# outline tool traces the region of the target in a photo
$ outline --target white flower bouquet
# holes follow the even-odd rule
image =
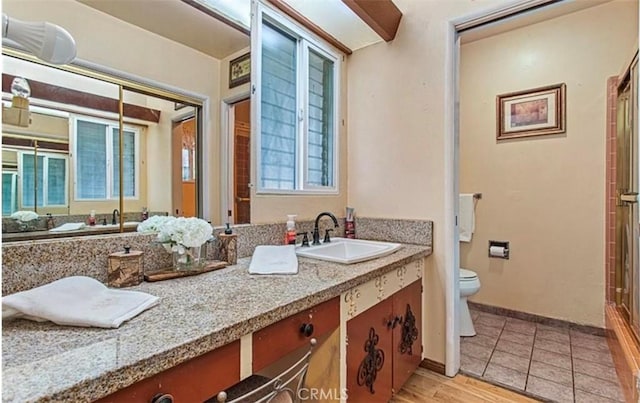
[[[15,211],[10,217],[15,220],[19,227],[20,231],[32,231],[36,229],[39,218],[38,214],[32,211]]]
[[[196,265],[204,261],[204,256],[200,258],[200,247],[212,238],[213,227],[206,221],[195,217],[186,218],[182,217],[177,218],[169,216],[153,216],[138,225],[137,231],[143,233],[157,233],[157,237],[156,241],[164,246],[167,251],[174,253],[174,264],[177,266],[189,266]]]
[[[15,211],[11,216],[11,218],[17,221],[25,222],[29,222],[35,220],[39,218],[38,214],[32,211]]]

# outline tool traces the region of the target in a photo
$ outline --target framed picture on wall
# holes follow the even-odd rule
[[[558,84],[510,93],[497,96],[496,102],[497,116],[497,140],[533,136],[556,134],[565,132],[566,90],[566,84]]]
[[[229,70],[229,88],[232,88],[248,82],[250,81],[250,69],[251,65],[250,58],[250,53],[248,53],[230,61]]]

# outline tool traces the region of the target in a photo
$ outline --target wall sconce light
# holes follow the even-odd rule
[[[29,98],[31,91],[27,80],[21,77],[15,77],[12,82],[11,87],[11,91],[13,95],[11,107],[3,107],[2,120],[3,123],[24,127],[28,127],[30,122],[29,111]]]

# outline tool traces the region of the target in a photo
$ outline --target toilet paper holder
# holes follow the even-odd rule
[[[499,241],[489,240],[488,255],[491,258],[496,258],[509,259],[510,250],[508,241]]]

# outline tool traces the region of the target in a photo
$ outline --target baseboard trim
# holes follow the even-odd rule
[[[606,329],[594,326],[575,323],[568,321],[552,318],[542,316],[504,308],[468,301],[469,308],[484,312],[500,315],[542,324],[552,326],[570,329],[593,335],[602,336],[606,336]]]
[[[420,366],[421,367],[432,371],[442,375],[446,375],[445,372],[445,364],[425,358],[421,361]]]

